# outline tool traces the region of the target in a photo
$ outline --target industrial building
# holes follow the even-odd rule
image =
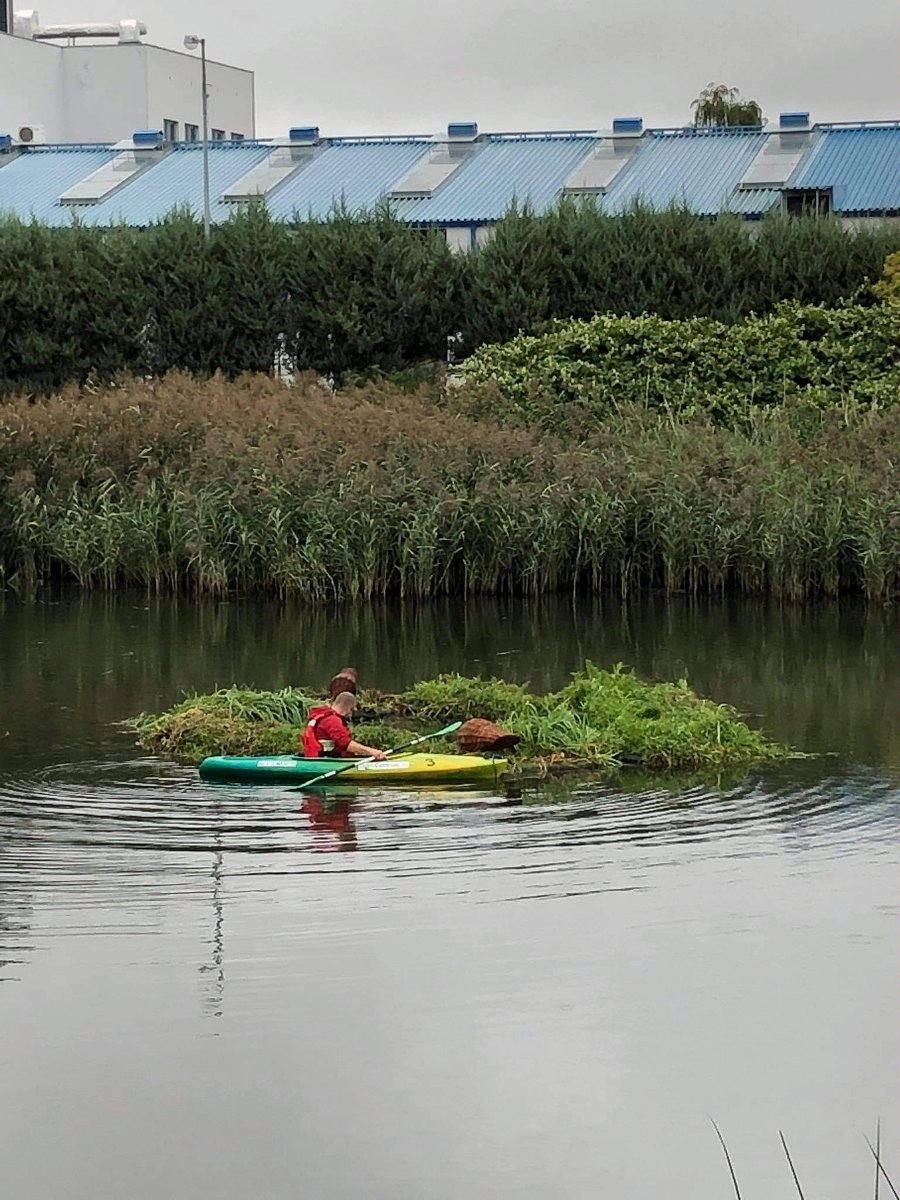
[[[106,23],[89,22],[42,26],[37,10],[12,12],[12,0],[0,0],[0,129],[20,145],[91,143],[114,143],[137,129],[159,128],[172,141],[200,140],[202,125],[202,68],[198,55],[145,43],[146,26],[138,19]],[[217,139],[252,138],[255,134],[254,77],[251,71],[211,61],[206,63],[210,132]]]
[[[730,211],[752,222],[772,212],[831,214],[852,223],[900,217],[900,122],[812,125],[806,114],[790,113],[764,129],[644,129],[637,118],[614,120],[606,131],[480,134],[474,124],[453,124],[440,136],[328,138],[315,127],[295,127],[284,139],[213,142],[209,147],[211,221],[222,222],[252,198],[262,198],[274,218],[287,221],[323,218],[338,205],[357,212],[387,201],[410,226],[442,228],[454,248],[471,249],[489,236],[492,227],[514,203],[545,211],[565,196],[588,197],[605,213],[620,214],[638,202],[656,208],[678,205],[709,218]],[[76,219],[87,225],[148,225],[184,205],[201,215],[203,202],[202,146],[195,142],[167,141],[162,131],[149,130],[114,144],[20,146],[10,136],[0,137],[0,212],[59,226]]]
[[[122,22],[117,26],[43,29],[35,12],[9,14],[5,21],[14,20],[17,37],[0,35],[0,213],[59,226],[67,224],[147,226],[179,207],[204,213],[204,157],[208,164],[210,221],[222,222],[250,200],[262,201],[276,220],[295,221],[324,218],[338,206],[355,213],[386,203],[410,226],[442,229],[453,248],[468,251],[486,240],[499,219],[514,205],[545,211],[567,196],[585,199],[607,214],[620,214],[639,203],[656,209],[679,205],[708,218],[731,212],[752,223],[771,212],[830,214],[851,223],[900,218],[900,121],[815,125],[807,112],[785,112],[764,128],[646,128],[639,117],[618,117],[602,127],[565,131],[483,133],[474,122],[455,122],[439,133],[376,137],[328,136],[313,124],[297,125],[279,139],[254,139],[253,75],[237,68],[209,63],[209,141],[200,139],[201,86],[197,58],[144,44],[141,22]],[[99,35],[116,44],[76,44]],[[73,45],[49,44],[64,35]]]

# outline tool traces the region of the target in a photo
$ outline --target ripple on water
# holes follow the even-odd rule
[[[801,761],[755,772],[738,784],[718,787],[715,782],[630,787],[628,775],[617,781],[556,781],[531,786],[518,802],[494,793],[449,789],[344,791],[307,795],[284,788],[253,788],[204,784],[193,769],[149,759],[123,761],[59,763],[25,775],[0,777],[0,839],[7,849],[0,861],[0,873],[52,857],[57,870],[68,862],[76,873],[85,862],[84,848],[115,852],[115,867],[122,869],[121,851],[170,852],[183,860],[195,852],[226,850],[250,855],[293,854],[293,870],[324,869],[308,855],[329,845],[390,855],[395,869],[446,870],[453,855],[462,859],[492,851],[528,851],[523,867],[542,849],[572,850],[602,844],[638,843],[662,846],[695,842],[718,842],[724,853],[743,854],[764,851],[774,840],[815,838],[839,851],[854,840],[893,837],[900,803],[897,781],[862,769],[822,775],[822,760]],[[91,871],[102,866],[93,854]]]
[[[39,771],[0,778],[0,981],[14,977],[39,940],[65,935],[138,934],[160,928],[162,904],[187,928],[210,901],[241,892],[241,911],[265,944],[273,895],[287,895],[288,880],[302,901],[290,931],[294,938],[340,935],[342,914],[363,907],[375,914],[441,896],[463,896],[476,905],[650,891],[664,878],[653,871],[700,857],[719,860],[727,877],[740,875],[739,859],[813,846],[817,860],[843,857],[854,844],[878,842],[893,846],[900,805],[897,782],[864,769],[822,775],[821,763],[804,762],[753,773],[740,784],[649,785],[648,781],[551,781],[529,788],[519,802],[494,793],[450,789],[413,791],[367,789],[308,795],[286,789],[204,785],[192,769],[144,759],[54,764]],[[34,921],[39,907],[52,914],[49,924]]]

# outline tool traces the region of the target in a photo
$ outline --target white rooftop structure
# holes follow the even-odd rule
[[[66,25],[44,26],[36,10],[12,12],[11,0],[0,0],[0,125],[22,144],[98,142],[117,142],[138,129],[159,129],[170,142],[199,140],[202,126],[201,66],[199,56],[144,43],[147,27],[138,19],[113,22],[73,22]],[[207,60],[210,135],[213,140],[239,140],[255,137],[254,75],[251,71]]]

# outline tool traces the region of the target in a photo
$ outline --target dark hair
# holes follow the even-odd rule
[[[355,696],[358,691],[358,676],[356,670],[352,667],[345,667],[331,679],[329,686],[329,697],[334,698],[341,693],[349,693]]]

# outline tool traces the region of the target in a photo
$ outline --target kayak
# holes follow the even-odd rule
[[[380,761],[362,762],[344,771],[332,781],[336,784],[417,785],[433,783],[496,783],[507,769],[508,760],[470,755],[413,753]],[[301,784],[336,768],[346,766],[347,759],[308,758],[283,755],[263,757],[218,756],[205,758],[199,766],[200,776],[205,780],[254,784]]]

